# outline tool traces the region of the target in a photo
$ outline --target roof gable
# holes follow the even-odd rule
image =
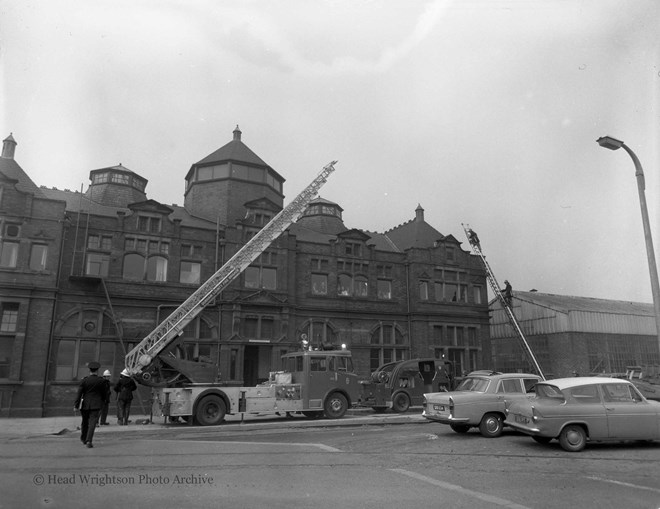
[[[128,207],[131,211],[153,212],[168,215],[172,213],[173,209],[154,200],[150,199],[145,201],[129,204]]]
[[[249,201],[245,203],[245,207],[249,209],[257,209],[266,210],[274,212],[278,212],[282,209],[277,204],[268,198],[263,197],[258,199]]]
[[[351,229],[337,234],[337,238],[344,240],[356,240],[364,242],[371,238],[371,237],[362,231],[358,229]]]
[[[259,290],[255,292],[244,297],[240,296],[235,299],[235,301],[242,302],[249,302],[253,304],[276,305],[280,305],[287,302],[287,298],[275,295],[269,291],[265,290]]]

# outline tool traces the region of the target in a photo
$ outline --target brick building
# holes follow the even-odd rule
[[[9,416],[11,408],[22,408],[26,403],[38,410],[44,398],[44,378],[48,368],[49,340],[57,293],[57,287],[63,232],[66,227],[64,202],[48,198],[28,176],[14,159],[16,142],[11,134],[3,142],[2,154],[0,158],[0,416]]]
[[[120,165],[90,171],[90,185],[85,193],[36,187],[13,160],[13,137],[4,140],[12,157],[4,157],[0,180],[2,222],[24,222],[19,236],[25,257],[13,266],[0,266],[3,276],[25,279],[21,284],[0,283],[2,312],[1,353],[12,340],[13,357],[5,357],[5,376],[1,378],[3,415],[49,415],[69,413],[79,379],[86,375],[85,363],[96,359],[116,376],[123,367],[124,355],[191,294],[284,206],[284,178],[247,147],[237,127],[230,142],[193,165],[185,176],[184,206],[166,205],[147,197],[147,179]],[[382,234],[344,226],[341,205],[319,197],[310,203],[305,213],[192,322],[166,354],[187,359],[206,358],[218,363],[221,381],[251,386],[268,377],[268,372],[279,368],[280,355],[299,348],[301,336],[306,333],[315,347],[344,344],[352,350],[357,370],[365,376],[383,361],[443,355],[455,362],[458,370],[471,370],[490,364],[488,309],[485,274],[477,257],[470,255],[452,235],[443,235],[425,221],[421,205],[410,220]],[[27,256],[29,248],[50,241],[45,267],[29,268]],[[14,205],[14,193],[32,207]],[[33,227],[41,216],[47,226]],[[33,204],[51,208],[44,213]],[[4,172],[6,164],[16,170]],[[26,294],[21,300],[17,288]],[[176,373],[162,373],[165,379]]]
[[[625,373],[627,366],[645,366],[644,373],[659,373],[660,361],[653,306],[652,304],[547,294],[533,292],[514,292],[513,309],[524,335],[546,377],[572,376],[575,372],[583,375],[614,372]],[[523,356],[522,350],[499,302],[494,301],[490,328],[493,368],[504,371],[527,371],[531,369]]]

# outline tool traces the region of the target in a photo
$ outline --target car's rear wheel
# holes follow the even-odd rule
[[[585,448],[587,440],[587,436],[584,428],[579,425],[568,425],[561,431],[559,438],[559,443],[564,450],[571,452],[578,452]]]
[[[404,392],[399,392],[393,396],[392,404],[392,408],[394,412],[399,413],[404,413],[409,409],[410,405],[410,399],[408,395]]]
[[[489,438],[494,438],[498,437],[502,434],[503,428],[503,421],[502,417],[498,414],[494,413],[486,413],[483,417],[479,425],[479,429],[482,436]]]
[[[550,437],[536,436],[532,436],[533,440],[540,444],[547,444],[553,439]]]
[[[463,424],[450,424],[451,429],[457,433],[462,434],[464,434],[468,432],[470,428],[470,426]]]

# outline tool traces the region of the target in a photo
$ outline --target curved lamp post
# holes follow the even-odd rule
[[[645,194],[645,183],[643,170],[640,161],[632,150],[621,141],[611,137],[605,136],[596,140],[600,146],[612,150],[616,150],[622,148],[629,154],[633,161],[635,167],[641,210],[649,269],[654,306],[656,326],[656,333],[660,347],[660,285],[658,279],[658,274],[653,245]]]

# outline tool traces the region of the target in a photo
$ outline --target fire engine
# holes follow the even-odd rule
[[[166,349],[173,346],[188,324],[256,259],[291,224],[301,217],[306,207],[334,170],[334,161],[324,167],[317,177],[228,261],[125,356],[126,371],[139,383],[152,387],[152,415],[195,421],[202,425],[212,425],[222,422],[226,414],[288,413],[300,412],[309,417],[339,418],[359,399],[360,387],[358,375],[353,372],[351,353],[346,350],[310,350],[307,345],[300,351],[283,355],[284,370],[270,373],[268,381],[253,387],[238,387],[218,381],[218,369],[216,364],[204,359],[194,360],[182,359],[167,353]]]
[[[154,406],[161,414],[173,418],[182,417],[187,420],[192,416],[199,425],[213,425],[221,423],[226,414],[300,413],[310,418],[326,417],[333,419],[341,418],[346,413],[347,409],[358,401],[361,389],[359,377],[353,370],[351,353],[346,350],[304,350],[287,354],[282,357],[285,370],[271,373],[268,381],[253,387],[223,387],[216,384],[189,384],[181,387],[163,388],[155,392]]]

